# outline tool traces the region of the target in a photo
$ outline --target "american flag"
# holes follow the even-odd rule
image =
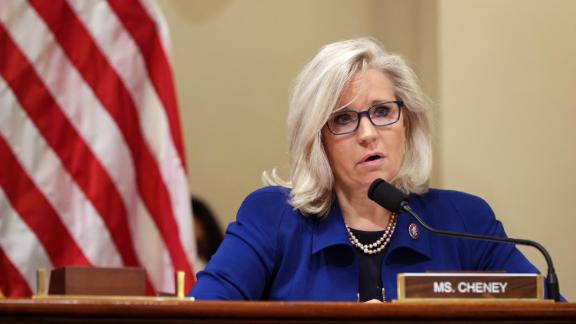
[[[68,265],[109,267],[138,266],[146,268],[149,291],[174,292],[174,271],[185,271],[189,290],[193,280],[192,263],[195,257],[189,194],[176,98],[168,55],[168,35],[167,26],[155,2],[144,0],[0,0],[0,289],[5,296],[30,296],[36,290],[35,273],[38,268],[51,269]]]

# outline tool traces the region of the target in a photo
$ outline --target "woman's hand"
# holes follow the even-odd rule
[[[372,299],[365,302],[366,303],[383,303],[383,302],[377,299]]]

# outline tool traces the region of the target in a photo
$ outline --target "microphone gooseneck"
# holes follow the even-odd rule
[[[442,235],[454,237],[487,241],[525,245],[534,247],[542,253],[547,262],[548,270],[546,282],[548,293],[548,299],[552,299],[556,301],[560,301],[559,285],[551,257],[545,248],[537,242],[529,240],[504,237],[499,237],[457,232],[440,230],[433,228],[426,224],[411,208],[407,201],[408,196],[392,185],[381,179],[376,179],[370,186],[368,193],[369,198],[388,210],[398,214],[403,211],[408,213],[422,226],[430,232]]]

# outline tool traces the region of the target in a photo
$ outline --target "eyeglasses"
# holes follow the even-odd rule
[[[327,125],[330,132],[336,135],[342,135],[352,133],[358,129],[361,117],[365,114],[375,127],[381,127],[390,125],[396,123],[400,119],[401,109],[404,105],[403,100],[396,100],[379,103],[372,106],[367,110],[359,112],[347,109],[335,112],[330,115]]]

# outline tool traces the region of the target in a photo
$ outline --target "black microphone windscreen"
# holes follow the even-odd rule
[[[388,210],[395,213],[402,212],[401,203],[407,199],[407,195],[392,185],[388,183],[382,179],[376,179],[370,186],[368,192],[368,196],[369,198]]]

